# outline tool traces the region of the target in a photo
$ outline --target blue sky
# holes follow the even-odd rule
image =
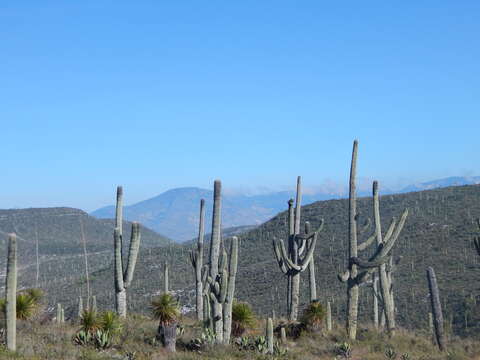
[[[214,178],[222,178],[225,188],[279,188],[295,184],[295,177],[301,174],[307,187],[329,182],[347,183],[351,145],[354,137],[360,140],[359,175],[377,179],[389,187],[455,175],[480,175],[479,148],[480,120],[479,1],[328,2],[316,1],[81,1],[3,1],[0,5],[0,49],[1,195],[0,208],[65,205],[91,210],[112,202],[116,184],[124,184],[127,203],[138,201],[178,186],[211,187]]]

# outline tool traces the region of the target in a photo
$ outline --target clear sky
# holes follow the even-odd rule
[[[1,145],[0,208],[65,205],[91,210],[113,202],[116,184],[124,184],[126,203],[137,202],[178,186],[212,187],[213,178],[221,178],[226,188],[278,188],[295,184],[296,175],[303,175],[305,184],[312,186],[328,181],[346,184],[353,138],[360,140],[359,174],[392,186],[456,175],[480,175],[480,1],[453,1],[231,1],[7,1],[0,2],[0,123]]]

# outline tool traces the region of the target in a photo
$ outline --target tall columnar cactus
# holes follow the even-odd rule
[[[219,274],[219,262],[221,238],[221,184],[220,180],[215,180],[214,185],[214,200],[212,222],[212,227],[209,260],[209,274],[208,278],[211,289],[213,288],[215,283],[218,283],[220,279]],[[221,302],[215,295],[215,291],[208,290],[211,304],[211,315],[212,325],[216,338],[217,343],[223,343],[223,329],[222,306]],[[220,288],[218,285],[215,290]],[[224,300],[224,298],[220,298],[220,300]]]
[[[17,252],[16,235],[12,233],[8,235],[8,244],[7,265],[6,288],[6,340],[7,350],[16,351],[16,302],[17,280]]]
[[[430,295],[431,305],[433,317],[433,321],[437,343],[441,351],[446,351],[446,339],[444,330],[443,317],[438,287],[435,273],[433,267],[428,267],[427,271],[427,275]]]
[[[210,309],[209,314],[210,325],[215,334],[216,343],[226,343],[230,342],[232,304],[234,299],[235,283],[238,259],[238,240],[236,236],[231,239],[230,255],[223,249],[220,259],[221,239],[221,182],[217,179],[214,184],[214,202],[212,224],[212,230],[210,250],[210,258],[208,272],[204,270],[204,295],[208,295]]]
[[[474,236],[474,243],[476,250],[479,256],[480,254],[480,236],[476,236],[475,238]],[[477,225],[480,232],[480,218],[477,219]]]
[[[123,190],[120,185],[117,189],[116,216],[115,220],[114,241],[114,261],[115,269],[114,271],[116,299],[116,312],[121,317],[126,317],[127,311],[127,307],[126,290],[131,284],[140,246],[140,228],[139,223],[135,222],[132,223],[130,245],[128,253],[127,267],[124,270],[123,261],[123,255],[122,251],[123,245],[122,219],[123,205]]]
[[[349,269],[343,274],[339,275],[340,280],[347,283],[347,332],[350,339],[355,340],[356,334],[358,313],[359,285],[367,280],[369,276],[378,268],[380,275],[380,282],[388,329],[390,335],[394,335],[395,323],[394,318],[393,303],[389,294],[390,285],[388,279],[385,268],[386,263],[390,257],[390,252],[394,245],[404,225],[408,212],[408,208],[404,211],[398,224],[394,218],[384,238],[382,234],[381,227],[378,194],[378,183],[374,181],[373,188],[373,201],[375,224],[375,231],[373,235],[369,237],[367,241],[359,245],[357,241],[358,233],[357,227],[358,215],[356,208],[356,166],[358,150],[358,143],[355,139],[353,146],[350,176],[349,193]],[[358,256],[358,252],[366,249],[377,238],[377,247],[372,257],[367,261],[361,260]]]
[[[203,286],[202,277],[203,259],[204,237],[204,228],[205,206],[205,200],[201,198],[200,205],[199,232],[198,236],[197,247],[195,250],[190,251],[190,259],[195,272],[196,286],[196,310],[197,320],[202,321],[204,320],[203,299]]]
[[[273,323],[272,318],[268,318],[266,322],[266,335],[265,335],[267,346],[267,353],[269,354],[273,354],[274,352],[274,346],[273,327]]]
[[[167,262],[165,262],[164,267],[164,278],[163,276],[164,284],[164,293],[168,293],[169,291],[169,267]]]
[[[236,276],[238,263],[238,238],[234,236],[231,241],[230,248],[230,252],[228,266],[228,273],[221,274],[222,276],[228,276],[228,283],[224,285],[227,289],[226,290],[226,296],[223,305],[223,340],[225,344],[229,344],[230,340],[232,324],[232,309],[234,297]],[[226,260],[226,253],[225,255],[224,255]]]
[[[317,237],[323,226],[323,219],[317,231],[311,232],[309,223],[305,223],[305,234],[300,234],[301,199],[302,195],[301,182],[300,175],[297,179],[297,188],[295,209],[293,206],[293,199],[289,200],[288,219],[289,225],[288,230],[288,253],[283,241],[273,238],[273,246],[276,258],[281,271],[287,275],[287,310],[290,320],[296,320],[298,315],[298,310],[300,290],[300,273],[309,268],[313,258]],[[310,296],[316,298],[314,263],[310,268]]]

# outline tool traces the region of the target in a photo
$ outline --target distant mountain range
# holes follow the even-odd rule
[[[209,231],[211,219],[213,191],[194,187],[186,187],[169,190],[155,197],[124,207],[124,215],[127,220],[139,222],[163,235],[180,242],[190,240],[197,235],[200,199],[206,199],[206,232]],[[228,228],[249,225],[253,226],[261,224],[270,219],[278,213],[286,209],[288,200],[296,195],[293,191],[284,191],[251,196],[243,195],[224,195],[222,200],[223,228]],[[382,194],[403,193],[453,186],[479,184],[480,176],[474,177],[452,177],[410,185],[398,191],[383,189]],[[302,204],[309,204],[317,201],[343,198],[348,195],[344,188],[334,192],[330,191],[326,192],[320,191],[313,194],[303,194]],[[100,218],[113,218],[115,209],[113,205],[94,210],[90,215]],[[360,196],[370,196],[370,190],[358,192]]]

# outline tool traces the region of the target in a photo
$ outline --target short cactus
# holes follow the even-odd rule
[[[267,346],[267,353],[269,354],[273,354],[274,352],[274,344],[273,327],[273,323],[272,318],[268,318],[266,321],[266,335],[265,335]]]

